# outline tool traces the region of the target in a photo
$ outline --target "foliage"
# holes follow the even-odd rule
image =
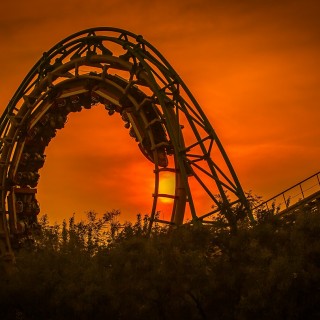
[[[135,223],[120,224],[117,219],[119,211],[111,211],[99,219],[95,213],[89,213],[87,221],[76,222],[73,217],[61,225],[50,226],[46,217],[42,218],[40,232],[34,236],[34,241],[24,246],[16,253],[18,270],[10,275],[3,274],[0,280],[0,319],[184,319],[313,319],[320,318],[319,304],[320,300],[320,215],[306,211],[300,214],[294,221],[280,219],[276,216],[262,217],[254,227],[246,222],[240,224],[236,233],[231,233],[224,225],[206,226],[199,225],[176,228],[167,228],[156,226],[148,237],[148,219],[139,215]]]

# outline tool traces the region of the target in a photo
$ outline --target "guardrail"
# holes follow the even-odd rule
[[[320,171],[315,174],[289,188],[273,197],[263,202],[252,209],[254,213],[263,210],[272,211],[275,213],[280,213],[299,203],[301,201],[312,196],[320,191]]]

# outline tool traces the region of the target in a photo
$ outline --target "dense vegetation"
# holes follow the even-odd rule
[[[262,215],[254,227],[245,222],[241,223],[236,233],[231,234],[223,225],[186,227],[170,230],[156,225],[149,238],[147,236],[147,220],[138,215],[137,221],[121,226],[117,221],[118,212],[112,211],[100,218],[89,212],[87,222],[77,222],[73,218],[61,225],[49,226],[46,216],[42,218],[40,232],[30,241],[26,240],[17,253],[17,270],[11,275],[2,274],[0,281],[0,319],[196,319],[320,319],[320,215],[309,212],[301,213],[294,223],[288,223],[273,216],[269,217]]]

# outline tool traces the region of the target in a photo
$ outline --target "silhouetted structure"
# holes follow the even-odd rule
[[[156,219],[160,197],[173,199],[172,211],[168,213],[169,219],[160,222],[179,225],[185,222],[185,212],[190,213],[192,223],[207,223],[214,216],[219,213],[225,216],[232,226],[236,223],[234,208],[250,213],[248,203],[236,175],[220,141],[201,108],[184,83],[163,56],[141,36],[117,28],[101,27],[79,32],[64,39],[43,55],[27,75],[9,103],[0,120],[1,148],[0,162],[1,192],[1,222],[0,227],[2,255],[11,261],[12,257],[10,238],[25,233],[35,222],[40,209],[35,196],[39,175],[38,170],[44,165],[46,148],[58,130],[64,127],[68,115],[84,108],[88,109],[97,104],[103,104],[110,115],[117,113],[121,115],[130,134],[135,140],[145,157],[154,163],[155,183],[152,208],[150,214],[150,228]],[[175,194],[160,194],[159,186],[164,173],[172,173],[175,178]],[[200,212],[194,190],[201,191],[210,204],[206,212]]]
[[[319,172],[305,179],[267,200],[256,206],[252,209],[254,214],[259,214],[259,211],[269,212],[271,214],[277,214],[285,218],[289,216],[291,219],[295,219],[295,214],[305,211],[310,211],[316,213],[320,213],[320,172]]]

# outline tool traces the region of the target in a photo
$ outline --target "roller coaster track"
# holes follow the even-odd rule
[[[27,75],[10,101],[0,119],[0,181],[1,193],[0,216],[0,247],[2,258],[13,262],[12,241],[24,235],[37,224],[37,216],[40,210],[36,197],[39,171],[45,162],[45,150],[55,135],[57,130],[63,128],[68,116],[72,113],[91,108],[98,104],[104,105],[108,115],[119,114],[122,118],[125,126],[145,157],[154,164],[154,192],[151,198],[150,229],[155,221],[176,225],[180,225],[186,222],[186,212],[191,218],[191,223],[205,223],[219,214],[224,215],[232,228],[236,223],[235,209],[246,212],[252,220],[250,208],[234,170],[218,137],[198,103],[182,80],[163,56],[149,43],[143,37],[121,29],[106,27],[100,27],[82,31],[67,37],[44,54]],[[175,190],[173,194],[160,193],[159,185],[164,173],[175,175]],[[158,202],[166,198],[173,202],[166,219],[158,220]],[[205,209],[201,209],[205,198],[211,204]],[[203,195],[197,198],[200,191]]]
[[[319,172],[303,180],[298,183],[256,206],[253,208],[253,212],[256,216],[260,211],[269,212],[285,217],[297,213],[302,212],[306,209],[313,212],[320,212],[320,172]]]

